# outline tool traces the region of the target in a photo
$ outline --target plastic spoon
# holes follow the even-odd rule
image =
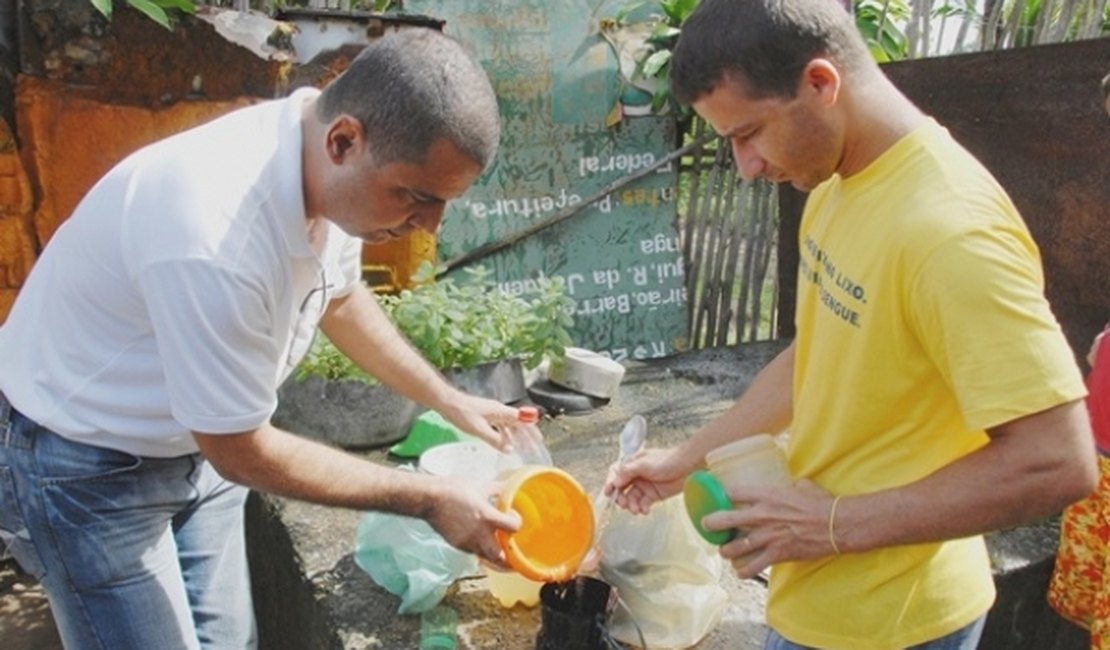
[[[624,463],[641,450],[646,440],[647,424],[642,415],[636,414],[625,424],[619,436],[620,452],[617,464],[617,469],[623,468]],[[611,514],[617,498],[617,492],[615,489],[608,499],[601,513],[596,530],[594,547],[590,554],[595,554],[603,538],[603,534],[611,518]]]

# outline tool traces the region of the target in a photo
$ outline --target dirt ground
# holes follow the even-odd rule
[[[3,641],[3,647],[15,650],[60,650],[62,646],[50,615],[48,602],[41,588],[33,579],[19,571],[13,559],[0,562],[0,637]]]

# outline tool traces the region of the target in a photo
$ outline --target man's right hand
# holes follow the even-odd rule
[[[519,529],[522,522],[518,514],[512,511],[505,513],[493,505],[499,492],[500,483],[477,483],[456,479],[436,477],[432,479],[440,483],[436,488],[436,497],[426,520],[451,545],[461,550],[475,554],[499,568],[508,569],[504,554],[495,537],[494,531],[499,529],[514,532]]]
[[[603,491],[607,495],[617,494],[616,503],[633,513],[646,514],[654,503],[661,501],[680,492],[686,476],[696,468],[688,462],[677,449],[645,449],[621,465],[614,464],[610,469]]]

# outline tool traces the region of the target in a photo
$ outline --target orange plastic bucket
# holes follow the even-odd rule
[[[558,468],[539,466],[524,466],[510,473],[506,478],[497,505],[503,511],[515,510],[520,516],[523,524],[517,532],[496,531],[497,539],[505,553],[509,565],[524,577],[541,582],[565,582],[574,576],[592,544],[594,533],[594,518],[592,504],[584,489],[573,477]]]

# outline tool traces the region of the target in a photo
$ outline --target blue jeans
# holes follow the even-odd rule
[[[984,615],[969,625],[950,634],[927,642],[909,647],[905,650],[976,650],[984,627],[986,618]],[[797,645],[785,639],[772,629],[764,645],[764,650],[818,650],[807,646]]]
[[[223,480],[199,454],[170,458],[147,458],[69,441],[16,412],[0,392],[0,527],[21,567],[41,582],[66,649],[133,650],[219,649],[242,650],[257,646],[245,550],[243,506],[248,490]]]

